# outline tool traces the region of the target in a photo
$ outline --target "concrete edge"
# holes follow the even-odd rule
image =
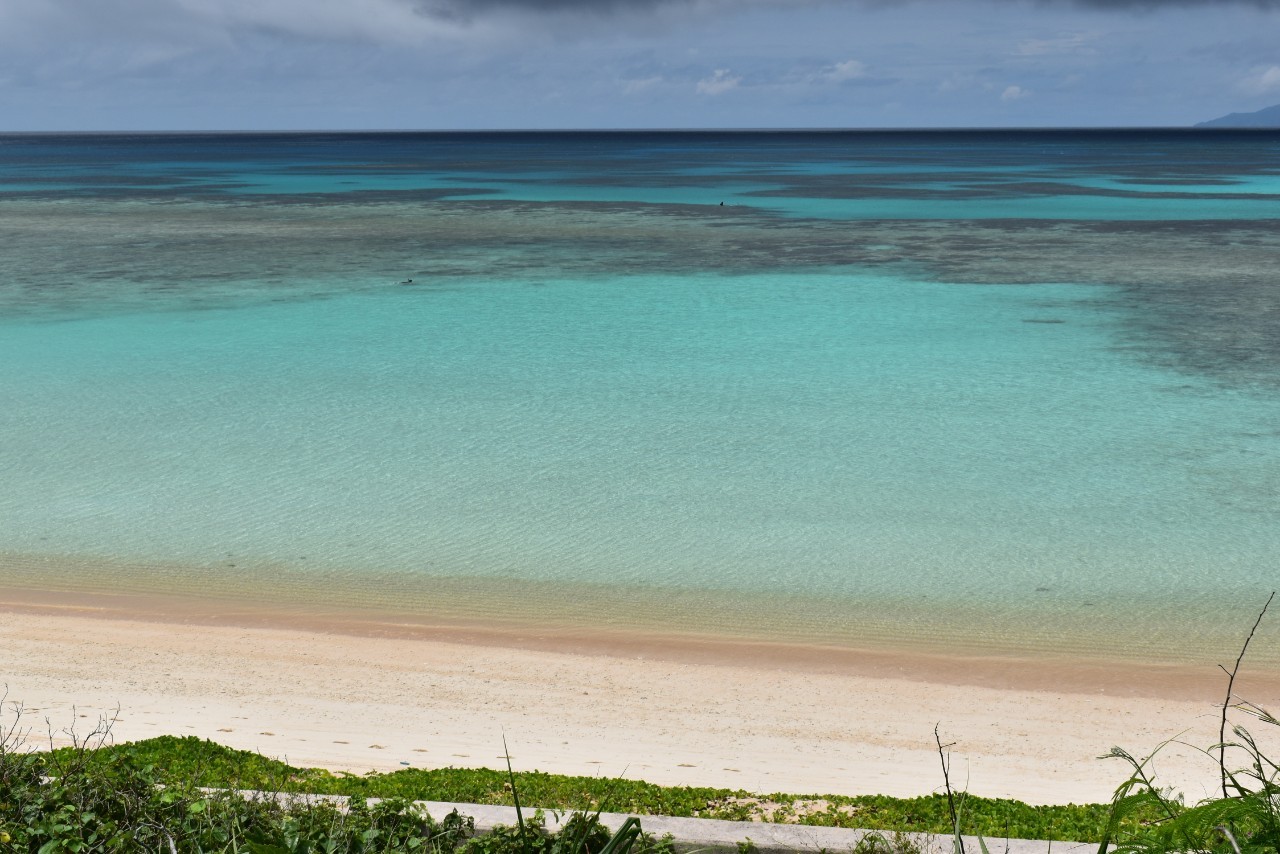
[[[737,854],[740,845],[749,842],[762,854],[849,852],[866,836],[879,833],[891,841],[898,835],[892,832],[761,822],[743,822],[704,818],[691,818],[604,812],[600,814],[601,823],[613,832],[632,816],[639,820],[644,831],[657,837],[670,834],[679,853],[712,852],[716,854]],[[518,823],[515,807],[415,800],[413,804],[438,822],[454,811],[473,819],[477,833],[485,833],[498,826],[513,826]],[[1086,854],[1097,850],[1096,844],[1066,841],[1012,839],[985,839],[990,854]],[[329,803],[342,807],[349,801],[346,796],[239,791],[245,798],[265,798],[290,803]],[[923,854],[953,854],[954,838],[948,835],[904,832],[903,837],[918,846]],[[573,811],[526,807],[522,810],[526,820],[538,811],[543,813],[547,830],[559,830]],[[966,854],[979,854],[981,846],[977,836],[963,836]],[[382,799],[369,798],[370,805]]]

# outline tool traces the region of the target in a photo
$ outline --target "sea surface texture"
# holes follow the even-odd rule
[[[1204,132],[592,133],[0,136],[0,584],[68,589],[206,594],[428,622],[460,620],[764,637],[801,642],[1218,661],[1230,657],[1280,572],[1280,134]],[[1262,660],[1280,661],[1276,632],[1263,629]]]

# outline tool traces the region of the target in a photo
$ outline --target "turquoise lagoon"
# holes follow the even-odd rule
[[[1280,292],[1270,267],[1280,246],[1274,134],[560,134],[0,138],[0,473],[0,582],[18,586],[214,594],[429,623],[452,619],[710,634],[814,643],[1215,661],[1226,657],[1280,573]],[[1261,639],[1259,661],[1280,661],[1280,632]]]

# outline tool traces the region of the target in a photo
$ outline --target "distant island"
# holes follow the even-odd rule
[[[1196,128],[1280,128],[1280,103],[1254,112],[1246,113],[1233,113],[1214,119],[1196,124]]]

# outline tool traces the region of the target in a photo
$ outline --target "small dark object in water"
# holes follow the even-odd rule
[[[722,200],[719,204],[719,206],[724,206],[724,202]]]
[[[414,284],[414,279],[410,278],[400,282],[399,284],[404,285]]]
[[[1049,319],[1031,318],[1029,319],[1023,319],[1022,322],[1026,323],[1049,324],[1064,324],[1066,321],[1059,319]]]

